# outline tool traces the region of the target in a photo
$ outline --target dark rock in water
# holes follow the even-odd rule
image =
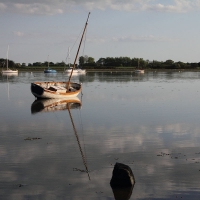
[[[112,176],[110,183],[111,187],[130,187],[134,186],[135,182],[134,176],[130,167],[124,164],[120,163],[116,163],[114,167],[113,173]]]
[[[114,167],[114,168],[111,181],[110,180],[110,184],[112,188],[115,199],[116,200],[129,200],[132,194],[132,192],[135,182],[134,176],[130,167],[124,164],[120,163],[116,163]]]

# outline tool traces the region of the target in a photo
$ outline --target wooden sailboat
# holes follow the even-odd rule
[[[9,46],[8,44],[7,55],[7,64],[6,62],[7,69],[6,70],[2,70],[2,74],[13,74],[11,73],[15,74],[18,73],[18,70],[12,70],[8,68],[8,54],[9,50]]]
[[[76,56],[74,62],[73,67],[70,74],[68,82],[37,82],[31,83],[31,91],[34,96],[38,98],[59,98],[74,97],[78,95],[81,91],[82,89],[82,85],[83,84],[79,83],[70,82],[72,76],[76,63],[81,45],[86,29],[87,26],[90,13],[89,12],[85,25],[80,42]]]

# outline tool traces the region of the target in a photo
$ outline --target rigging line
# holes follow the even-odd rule
[[[87,157],[85,148],[84,137],[83,124],[82,119],[81,108],[79,108],[79,111],[77,115],[79,119],[80,124],[80,128],[81,134],[83,137],[83,145],[84,149],[83,147],[84,150],[86,163],[87,161]]]
[[[80,127],[81,133],[83,140],[83,150],[85,155],[85,159],[87,163],[87,158],[85,146],[84,137],[83,124],[82,119],[81,108],[79,108],[79,112],[78,119],[79,117]]]
[[[81,131],[83,138],[83,144],[85,156],[86,161],[87,163],[87,158],[85,146],[84,137],[83,125],[82,118],[82,113],[80,108],[79,110],[79,117],[81,129]],[[81,102],[82,104],[82,101]]]
[[[83,131],[83,126],[81,112],[81,107],[79,109],[79,117],[81,128],[82,133]],[[82,106],[82,100],[81,102],[81,106]]]
[[[73,47],[69,49],[73,50],[74,47],[81,35],[84,29],[84,27],[83,27],[80,32],[77,38],[72,46]],[[67,60],[69,56],[68,54],[66,60]]]
[[[84,42],[82,55],[83,57],[85,49],[86,39],[87,31],[87,27],[86,26],[86,31],[84,39]]]
[[[84,140],[85,142],[84,137],[84,133],[83,128],[82,117],[81,110],[80,113],[80,117],[81,121],[80,119],[81,123],[81,129],[83,137],[83,147],[85,155],[85,159],[87,163],[88,162],[87,158],[87,154],[85,146],[85,144]]]

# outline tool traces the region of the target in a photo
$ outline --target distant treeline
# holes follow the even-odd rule
[[[108,69],[131,68],[152,69],[200,69],[200,62],[196,63],[186,63],[179,61],[180,62],[175,62],[172,60],[160,61],[152,60],[154,61],[145,60],[142,58],[119,57],[113,57],[101,58],[97,61],[95,63],[95,59],[91,57],[86,56],[83,56],[79,57],[79,67],[87,69]],[[20,64],[21,63],[15,63],[14,61],[10,60],[8,62],[9,69],[10,68],[32,69],[37,68],[47,68],[48,66],[52,68],[58,68],[63,69],[73,65],[72,63],[70,64],[63,62],[59,62],[55,63],[46,61],[42,63],[43,62],[27,63],[29,64],[24,63]],[[7,60],[2,58],[1,60],[0,58],[0,67],[6,67],[7,61]]]

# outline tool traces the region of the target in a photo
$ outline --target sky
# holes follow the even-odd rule
[[[121,57],[140,58],[151,61],[155,60],[160,61],[165,61],[170,59],[176,62],[180,61],[185,62],[200,62],[200,0],[100,0],[96,1],[88,0],[0,0],[0,58],[6,58],[9,44],[8,58],[17,63],[29,63],[50,61],[55,63],[58,62],[73,62],[84,26],[89,12],[91,12],[88,23],[86,35],[80,51],[79,56],[86,56],[93,57],[97,62],[99,58],[114,57]],[[70,54],[67,52],[70,47]]]

